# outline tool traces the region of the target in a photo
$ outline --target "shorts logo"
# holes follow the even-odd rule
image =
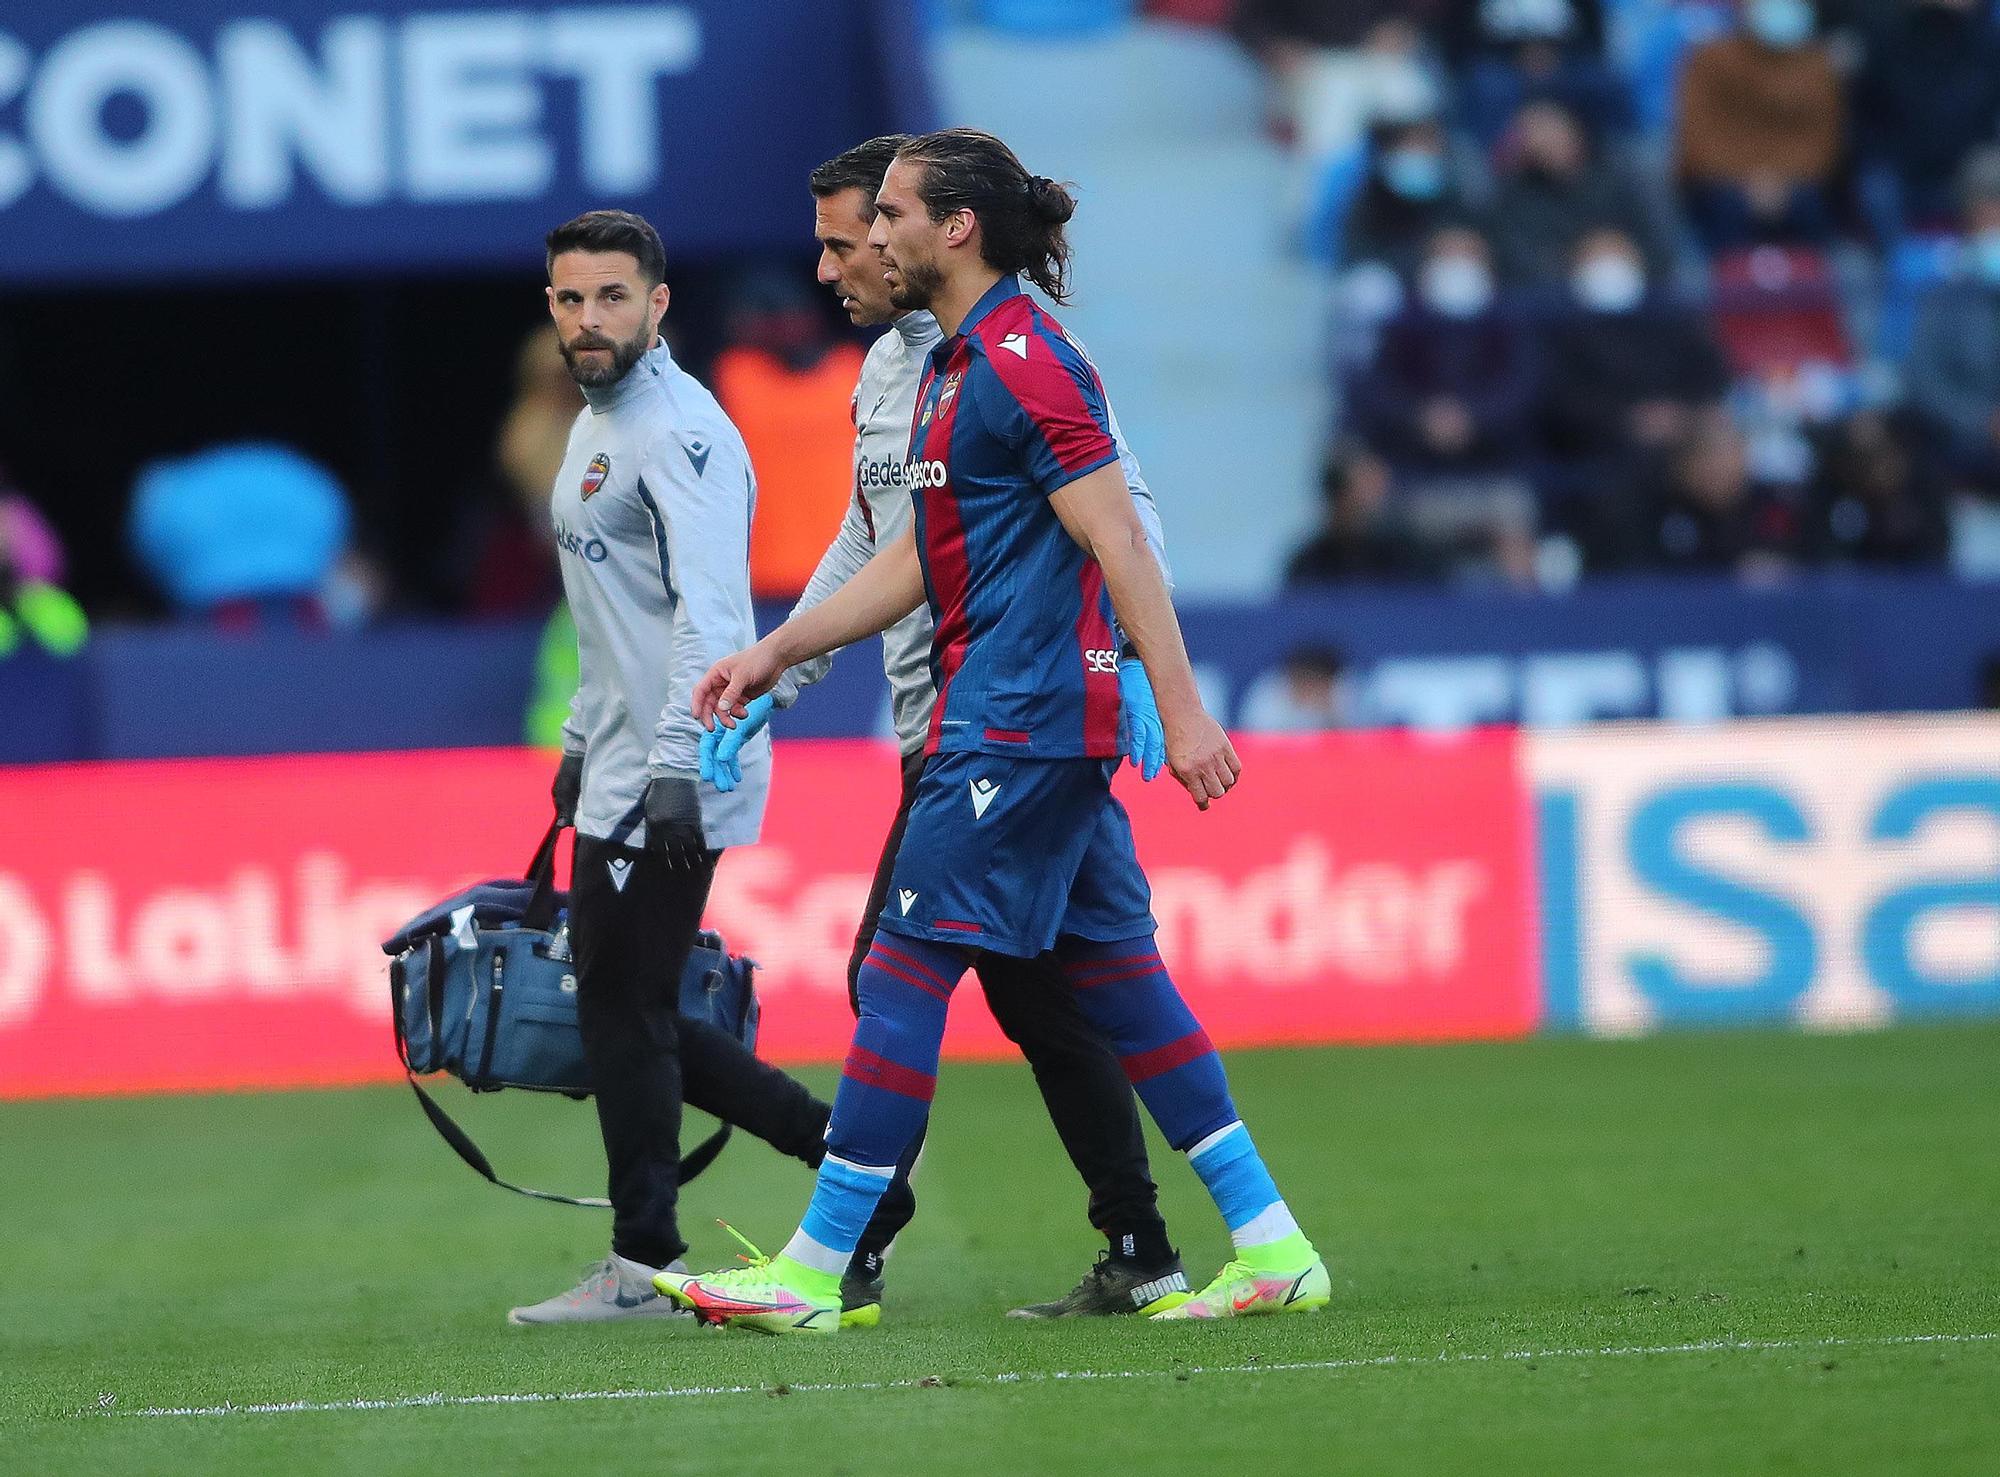
[[[581,481],[581,494],[583,499],[588,500],[602,485],[607,478],[610,467],[610,459],[607,453],[600,452],[592,458]]]
[[[902,916],[907,917],[919,894],[915,890],[905,889],[900,889],[898,895]]]
[[[622,893],[630,875],[632,862],[626,859],[611,859],[607,863],[614,889]]]
[[[990,780],[981,778],[969,781],[969,789],[976,818],[982,818],[998,792],[999,786]]]

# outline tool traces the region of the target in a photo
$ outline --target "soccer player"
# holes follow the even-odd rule
[[[1068,1295],[1013,1310],[1021,1318],[1150,1312],[1187,1290],[1186,1275],[1160,1216],[1133,1094],[1115,1055],[1080,1011],[1052,953],[1029,959],[983,951],[972,961],[993,1015],[1030,1064],[1058,1134],[1090,1191],[1089,1218],[1107,1239],[1107,1250]],[[932,313],[891,304],[878,250],[867,242],[883,177],[906,135],[875,138],[823,164],[811,174],[821,282],[834,289],[855,324],[892,326],[870,350],[855,391],[855,489],[846,514],[794,613],[812,609],[859,572],[877,550],[899,539],[912,525],[912,500],[905,473],[918,386],[928,353],[943,336]],[[933,625],[922,606],[884,633],[883,657],[903,759],[901,801],[881,853],[849,966],[849,997],[859,1015],[859,980],[890,887],[890,874],[916,795],[936,694],[929,667]],[[842,1280],[843,1319],[850,1325],[878,1320],[886,1251],[916,1211],[907,1175],[923,1139],[920,1132],[902,1158]],[[832,666],[828,656],[794,667],[733,727],[715,726],[703,734],[703,773],[725,790],[732,786],[739,747]],[[1141,664],[1129,660],[1118,670],[1123,694],[1120,748],[1152,778],[1164,758],[1154,703]],[[1165,572],[1163,541],[1152,497],[1107,405],[1105,416],[1150,547]]]
[[[746,557],[754,483],[744,444],[709,392],[677,366],[657,332],[669,300],[662,245],[650,224],[628,212],[598,211],[561,225],[547,237],[548,300],[565,360],[588,402],[575,421],[551,509],[565,590],[577,627],[580,669],[554,792],[557,815],[577,827],[570,909],[582,1041],[593,1082],[614,1215],[611,1254],[573,1289],[509,1314],[514,1323],[594,1322],[678,1313],[651,1281],[686,1250],[676,1220],[682,1097],[812,1166],[822,1158],[827,1106],[718,1028],[678,1016],[679,983],[722,848],[758,840],[768,781],[768,742],[744,751],[745,782],[728,795],[698,781],[701,728],[689,709],[694,683],[713,660],[754,636]]]
[[[1152,676],[1171,771],[1204,811],[1237,781],[1239,762],[1222,728],[1203,710],[1168,593],[1120,473],[1097,372],[1019,283],[1022,274],[1058,303],[1064,300],[1072,197],[1049,179],[1030,176],[1002,141],[970,129],[925,135],[900,150],[883,183],[872,230],[897,307],[933,311],[943,332],[920,385],[910,453],[916,525],[837,592],[710,671],[695,690],[697,717],[735,721],[791,667],[893,624],[927,599],[936,626],[931,659],[938,692],[915,803],[891,875],[892,900],[860,976],[861,1014],[834,1104],[827,1154],[803,1223],[779,1256],[719,1274],[661,1273],[655,1285],[705,1318],[775,1332],[836,1332],[840,1277],[901,1153],[928,1117],[948,1001],[975,948],[1031,959],[1052,946],[1084,1012],[1112,1042],[1148,1111],[1208,1188],[1230,1231],[1236,1255],[1198,1295],[1153,1317],[1208,1318],[1317,1309],[1329,1300],[1328,1272],[1281,1197],[1231,1099],[1220,1059],[1166,975],[1127,816],[1108,788],[1117,763],[1118,683],[1111,619],[1116,616]]]

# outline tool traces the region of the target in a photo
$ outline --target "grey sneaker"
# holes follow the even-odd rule
[[[1007,1316],[1014,1318],[1041,1319],[1159,1313],[1188,1299],[1189,1285],[1179,1257],[1155,1268],[1137,1268],[1102,1251],[1097,1261],[1068,1295],[1056,1300],[1011,1309]]]
[[[527,1325],[692,1317],[655,1290],[652,1280],[655,1270],[614,1254],[587,1270],[578,1286],[536,1304],[511,1309],[506,1318],[510,1324]],[[687,1272],[686,1263],[677,1260],[667,1270]]]

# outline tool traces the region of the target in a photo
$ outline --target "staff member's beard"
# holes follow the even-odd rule
[[[559,347],[572,378],[583,388],[598,388],[618,382],[651,347],[655,334],[650,330],[643,330],[630,340],[620,342],[592,333],[583,333],[567,343],[559,342]],[[588,349],[608,349],[612,355],[607,363],[579,360],[580,352]]]

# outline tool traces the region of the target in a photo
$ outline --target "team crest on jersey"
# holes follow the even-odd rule
[[[600,452],[592,458],[581,481],[581,494],[583,499],[588,500],[602,485],[607,478],[610,467],[610,460],[608,454]]]
[[[942,414],[958,392],[963,376],[963,371],[955,371],[945,379],[937,401],[937,413]]]

